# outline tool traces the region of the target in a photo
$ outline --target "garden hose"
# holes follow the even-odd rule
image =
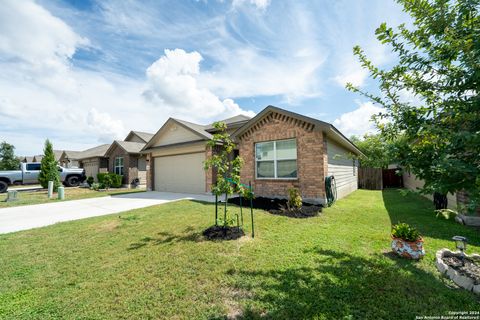
[[[325,188],[326,194],[327,206],[330,207],[336,201],[337,197],[337,192],[335,179],[333,175],[331,176],[327,176],[325,179]]]

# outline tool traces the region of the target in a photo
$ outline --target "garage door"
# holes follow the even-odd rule
[[[203,168],[203,162],[205,159],[205,152],[197,153],[181,155],[158,157],[154,158],[154,172],[155,190],[158,191],[174,192],[197,193],[205,193],[205,172]]]

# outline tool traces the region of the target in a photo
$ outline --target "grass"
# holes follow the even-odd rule
[[[0,194],[0,209],[3,208],[11,207],[54,202],[59,201],[55,192],[52,199],[48,199],[48,193],[45,189],[35,191],[26,191],[18,192],[18,200],[14,201],[6,202],[7,194]],[[116,194],[123,194],[135,192],[142,192],[146,190],[142,189],[111,189],[108,191],[96,191],[85,188],[80,188],[65,188],[65,200],[76,200],[89,198],[100,197]]]
[[[59,224],[43,228],[0,236],[0,319],[219,319],[232,318],[309,319],[410,319],[423,315],[446,315],[450,311],[480,310],[478,299],[474,294],[457,288],[438,274],[433,261],[435,251],[444,247],[453,248],[451,237],[457,234],[467,236],[470,241],[468,252],[478,252],[480,243],[478,232],[450,221],[436,219],[429,201],[414,195],[402,196],[398,190],[376,191],[359,190],[326,210],[319,218],[302,219],[274,216],[262,211],[256,211],[256,239],[245,237],[237,241],[212,242],[203,240],[200,232],[212,224],[214,205],[192,201],[183,201],[112,215]],[[421,262],[398,259],[389,253],[391,224],[399,221],[410,223],[417,227],[424,236],[427,255]]]

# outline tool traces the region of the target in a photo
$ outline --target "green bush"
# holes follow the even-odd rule
[[[405,223],[399,223],[397,224],[392,226],[392,235],[394,238],[398,238],[407,241],[413,242],[419,240],[421,237],[417,229]]]
[[[111,173],[110,175],[111,181],[112,179],[112,184],[111,186],[115,188],[119,188],[122,187],[122,183],[123,177],[122,175],[118,175],[118,174]]]
[[[111,187],[116,188],[120,188],[122,185],[122,181],[123,177],[124,176],[113,173],[99,173],[98,172],[97,177],[99,184],[104,185],[106,189],[107,188]]]
[[[287,191],[289,192],[289,197],[288,204],[290,208],[295,209],[300,209],[302,206],[302,198],[300,192],[298,188],[291,188]]]
[[[91,176],[89,176],[86,181],[89,186],[91,187],[94,182],[94,178]]]

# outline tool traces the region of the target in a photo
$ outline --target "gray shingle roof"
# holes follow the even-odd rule
[[[137,131],[131,131],[134,133],[146,142],[148,142],[154,135],[155,134],[143,132]]]
[[[145,143],[134,142],[128,141],[115,141],[115,143],[116,143],[122,147],[126,152],[131,153],[140,153],[140,152],[145,145]]]
[[[74,160],[78,159],[78,158],[82,152],[83,151],[78,151],[64,150],[64,154],[65,153],[67,159],[76,159]]]
[[[207,139],[211,139],[212,137],[212,135],[205,130],[209,127],[207,126],[201,125],[178,119],[172,118],[172,119],[185,126],[189,128],[203,137]]]
[[[80,160],[91,158],[100,157],[104,157],[106,152],[110,146],[110,144],[104,144],[97,146],[83,151],[78,154],[78,158],[75,159]]]

